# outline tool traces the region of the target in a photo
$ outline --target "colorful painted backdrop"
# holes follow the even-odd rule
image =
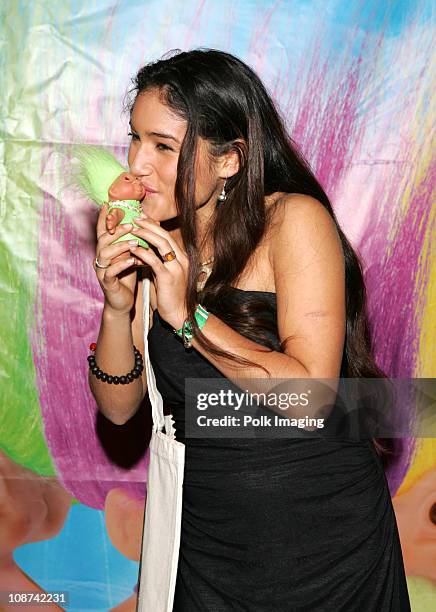
[[[0,364],[0,516],[0,590],[36,588],[69,591],[71,610],[133,610],[146,475],[148,422],[146,406],[127,427],[114,427],[99,416],[86,382],[88,344],[96,338],[102,298],[92,267],[96,209],[72,189],[70,177],[70,144],[86,142],[108,146],[125,162],[128,118],[122,113],[123,97],[138,67],[174,48],[214,47],[235,53],[258,71],[274,96],[291,133],[312,164],[327,191],[343,227],[364,261],[377,362],[393,377],[435,377],[436,367],[436,266],[434,254],[435,220],[435,163],[431,148],[434,137],[434,6],[431,0],[346,0],[142,0],[34,0],[4,0],[0,8],[1,71],[0,220],[1,353]],[[436,595],[436,441],[430,437],[418,441],[415,456],[410,441],[404,441],[397,464],[387,473],[400,529],[413,607],[418,612],[429,611]]]

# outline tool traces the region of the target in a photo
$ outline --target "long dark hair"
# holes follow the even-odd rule
[[[196,338],[201,345],[214,355],[234,361],[242,365],[262,367],[238,356],[222,350],[212,343],[198,330],[193,314],[198,301],[237,331],[273,350],[274,344],[270,332],[277,332],[276,319],[267,314],[272,305],[263,297],[250,295],[243,303],[233,299],[229,289],[238,279],[264,234],[269,222],[264,198],[276,192],[305,194],[317,199],[330,213],[339,233],[345,260],[346,304],[346,335],[340,377],[385,378],[384,374],[374,361],[366,307],[366,292],[360,261],[339,225],[327,196],[305,160],[288,134],[274,104],[261,81],[252,69],[231,54],[211,49],[202,49],[187,52],[179,52],[141,68],[135,78],[132,92],[135,96],[154,87],[159,90],[168,106],[187,121],[187,131],[180,152],[175,193],[182,238],[190,263],[186,302]],[[227,181],[227,201],[218,208],[210,230],[213,246],[214,260],[212,272],[201,293],[197,294],[197,279],[200,271],[195,218],[195,160],[199,136],[208,141],[213,155],[218,156],[235,149],[239,157],[240,171]],[[386,441],[374,440],[377,451],[383,455],[389,454]]]

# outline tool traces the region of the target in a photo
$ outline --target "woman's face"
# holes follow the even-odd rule
[[[177,165],[181,147],[187,128],[187,122],[178,116],[163,102],[160,92],[154,88],[138,95],[134,104],[130,122],[132,139],[129,150],[128,159],[131,173],[139,178],[147,193],[142,201],[143,212],[157,221],[165,221],[177,216],[175,197],[175,187],[177,176]],[[220,181],[207,153],[208,145],[203,139],[198,144],[198,151],[196,167],[196,198],[197,206],[201,206],[212,200],[220,190]]]

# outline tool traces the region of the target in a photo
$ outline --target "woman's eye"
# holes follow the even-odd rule
[[[165,151],[163,150],[168,150],[172,151],[173,149],[167,145],[163,143],[160,143],[155,146],[160,150]]]
[[[128,132],[128,137],[129,135],[132,139],[133,140],[139,140],[139,136],[137,134],[130,132]]]

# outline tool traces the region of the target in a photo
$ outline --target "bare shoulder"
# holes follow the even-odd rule
[[[331,226],[335,227],[334,221],[330,213],[324,205],[318,200],[311,196],[303,194],[288,194],[286,193],[279,196],[270,207],[270,218],[271,226],[278,230],[285,224],[293,224],[297,221],[312,224],[326,223]]]
[[[315,198],[302,194],[281,194],[270,207],[269,216],[269,253],[271,261],[281,255],[297,253],[304,247],[306,251],[314,250],[318,252],[320,247],[324,250],[333,247],[340,250],[341,243],[336,224],[332,216],[325,206]]]

